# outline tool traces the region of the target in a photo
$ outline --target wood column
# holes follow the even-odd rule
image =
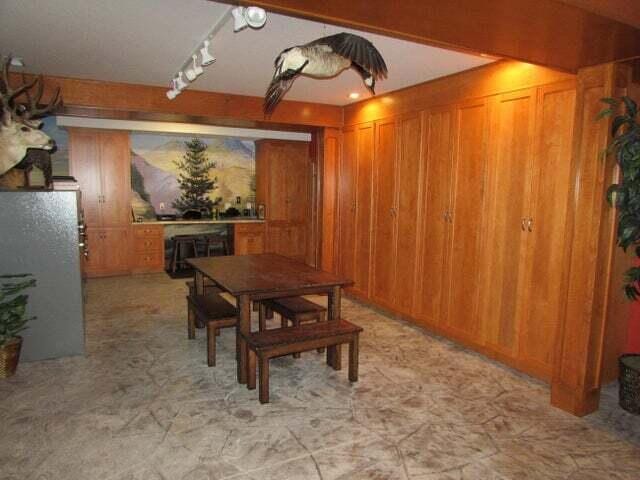
[[[596,116],[604,107],[601,98],[622,95],[629,79],[629,68],[615,63],[580,69],[578,73],[572,159],[572,183],[569,198],[568,237],[566,252],[567,292],[564,313],[560,321],[556,346],[556,355],[551,388],[551,404],[581,417],[598,409],[602,381],[603,353],[605,349],[607,323],[615,320],[608,317],[608,312],[615,312],[610,303],[624,301],[612,288],[612,273],[616,246],[615,242],[616,210],[607,204],[606,191],[617,175],[615,160],[612,155],[605,157],[603,153],[610,141],[609,134],[611,119],[596,120]]]
[[[340,156],[341,136],[339,129],[325,128],[322,142],[321,181],[321,229],[320,268],[325,271],[337,273],[337,247],[336,243],[337,237],[338,173]]]

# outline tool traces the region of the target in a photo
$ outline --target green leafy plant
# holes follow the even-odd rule
[[[640,126],[638,122],[638,105],[630,98],[625,96],[620,99],[606,98],[602,101],[610,106],[601,112],[599,118],[614,115],[611,126],[611,133],[614,138],[608,149],[608,153],[614,153],[621,173],[619,182],[611,185],[608,191],[608,202],[618,209],[617,244],[626,251],[630,247],[634,248],[635,256],[640,258]],[[640,278],[640,267],[635,266],[625,271],[625,295],[632,300],[637,300],[640,296],[639,284]]]
[[[28,301],[28,295],[21,292],[36,285],[36,281],[31,274],[19,274],[17,275],[0,275],[0,279],[7,279],[10,281],[0,284],[0,347],[2,347],[18,336],[19,333],[27,328],[25,325],[36,317],[26,317],[26,309]]]

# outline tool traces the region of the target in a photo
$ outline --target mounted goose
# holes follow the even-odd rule
[[[341,33],[335,35],[324,37],[304,45],[291,47],[281,52],[275,61],[275,73],[266,93],[264,105],[265,114],[271,113],[298,75],[303,75],[315,78],[332,78],[348,68],[353,67],[362,77],[366,86],[375,95],[375,80],[387,77],[387,68],[384,60],[372,43],[363,37],[347,33]]]

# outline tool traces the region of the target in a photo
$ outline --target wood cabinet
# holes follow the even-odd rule
[[[262,223],[239,223],[233,225],[234,233],[233,235],[234,239],[234,255],[260,254],[265,252],[265,225]]]
[[[84,271],[87,276],[101,276],[123,274],[129,271],[130,236],[129,231],[131,220],[130,191],[130,149],[128,132],[84,129],[69,129],[70,172],[79,182],[81,193],[81,200],[87,231],[89,254]]]
[[[161,225],[152,225],[134,224],[132,228],[131,267],[132,273],[143,273],[160,272],[165,269],[164,227]]]
[[[304,142],[273,140],[256,141],[256,194],[258,203],[264,203],[266,208],[265,237],[265,248],[267,252],[275,253],[306,262],[311,245],[310,226],[312,198],[312,168],[308,144]]]
[[[552,368],[556,331],[562,312],[563,261],[570,175],[570,161],[575,84],[569,81],[431,108],[425,111],[344,128],[339,183],[340,273],[356,280],[354,294],[392,312],[399,313],[540,378],[549,379]]]

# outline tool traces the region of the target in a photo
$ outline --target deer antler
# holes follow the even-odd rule
[[[42,97],[44,89],[44,84],[42,75],[35,77],[32,81],[27,82],[23,74],[23,84],[13,91],[9,82],[9,69],[12,57],[8,56],[3,63],[2,74],[0,81],[0,99],[3,109],[10,112],[12,116],[15,120],[27,121],[31,119],[35,119],[43,116],[59,107],[62,103],[62,99],[60,95],[60,87],[57,88],[55,94],[45,107],[37,108]],[[15,100],[24,94],[27,100],[27,105],[18,103]],[[35,97],[32,97],[29,92],[37,84],[37,89]]]

